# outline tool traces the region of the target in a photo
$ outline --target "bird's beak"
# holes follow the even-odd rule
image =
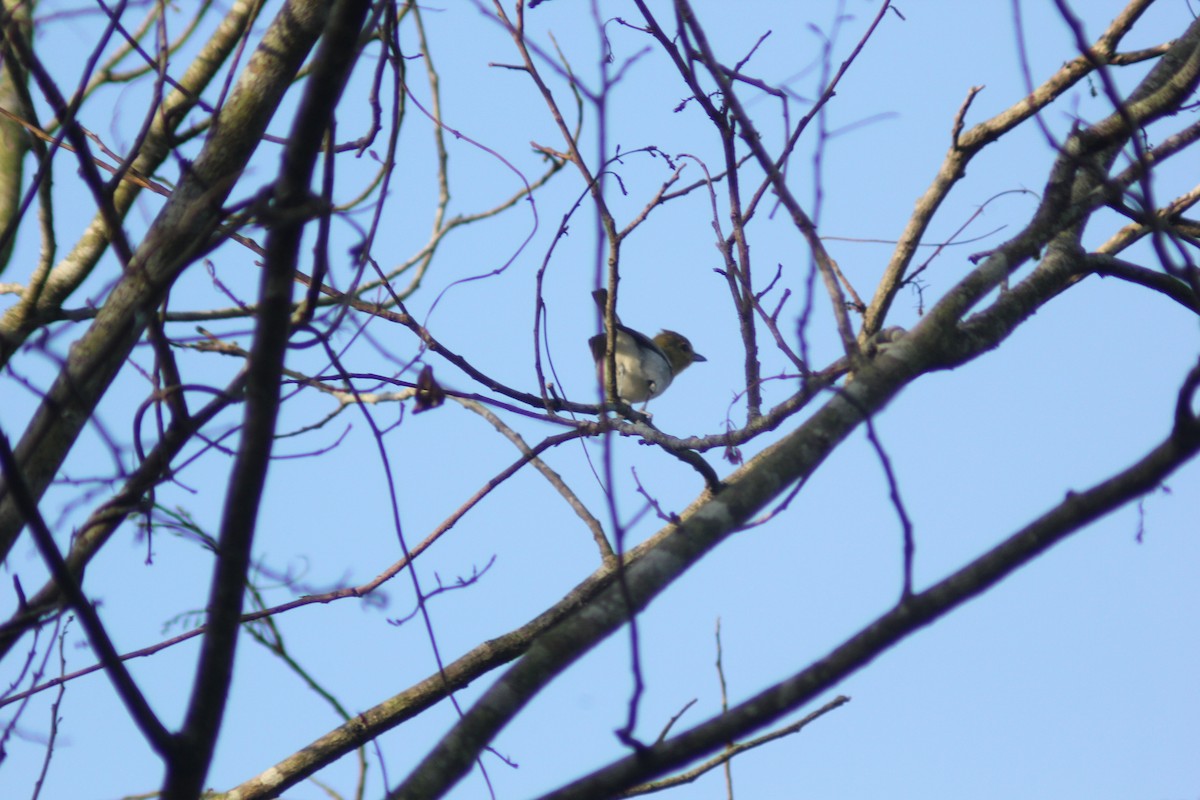
[[[693,352],[693,362],[706,362],[708,359],[698,353]]]

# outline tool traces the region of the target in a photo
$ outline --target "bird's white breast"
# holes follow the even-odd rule
[[[616,343],[615,361],[617,370],[617,387],[619,396],[629,403],[644,402],[660,395],[669,387],[673,377],[673,372],[667,359],[657,347],[639,347],[631,335],[619,330]]]

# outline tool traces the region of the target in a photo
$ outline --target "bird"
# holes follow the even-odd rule
[[[663,393],[680,373],[693,363],[708,361],[704,356],[696,352],[688,339],[675,331],[664,330],[652,338],[642,333],[622,325],[618,321],[616,327],[615,362],[617,373],[617,391],[620,399],[628,403],[645,403]],[[605,364],[606,334],[599,334],[589,338],[589,345],[600,376],[604,380]],[[599,289],[592,294],[603,311],[607,300],[607,290]]]

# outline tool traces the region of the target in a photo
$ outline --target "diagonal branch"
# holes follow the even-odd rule
[[[152,746],[161,756],[170,757],[175,753],[174,742],[170,734],[157,717],[120,658],[118,651],[104,628],[97,612],[84,594],[80,585],[68,567],[38,510],[37,505],[23,479],[7,438],[0,432],[0,473],[4,476],[9,495],[29,524],[36,544],[54,581],[80,619],[92,647],[135,723]]]
[[[1105,63],[1112,58],[1117,45],[1153,0],[1134,0],[1113,21],[1088,53],[1071,60],[1027,96],[1004,111],[958,135],[959,121],[949,150],[934,180],[918,201],[864,316],[862,336],[869,337],[882,328],[891,305],[903,282],[905,275],[934,216],[953,188],[965,174],[968,163],[978,152],[1039,112],[1093,71],[1095,62]]]
[[[1159,486],[1172,472],[1200,452],[1200,423],[1193,414],[1185,417],[1168,438],[1127,469],[1081,493],[1070,493],[1063,502],[982,556],[925,591],[910,596],[809,667],[738,705],[660,744],[656,744],[544,796],[540,800],[561,800],[612,796],[640,783],[678,768],[701,755],[719,749],[733,737],[739,737],[772,722],[807,703],[912,634],[990,588],[1056,544],[1085,528],[1088,524]],[[1200,366],[1187,379],[1193,391],[1200,378]]]
[[[144,330],[148,313],[160,304],[164,293],[210,238],[220,219],[220,207],[260,142],[266,126],[320,32],[325,3],[314,0],[295,0],[287,4],[268,29],[221,113],[225,122],[210,138],[154,222],[130,264],[87,331],[73,344],[70,356],[14,450],[33,497],[40,498]],[[9,498],[0,492],[0,558],[7,555],[24,524]]]

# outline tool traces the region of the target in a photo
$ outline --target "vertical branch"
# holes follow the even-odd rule
[[[720,618],[718,618],[715,631],[716,653],[715,665],[719,683],[722,714],[728,713],[729,708],[727,686],[723,665],[723,652],[722,648]],[[734,795],[732,773],[732,755],[735,745],[731,738],[727,743],[725,749],[725,758],[723,766],[726,788],[727,800],[733,800]]]
[[[708,113],[710,120],[718,130],[725,167],[731,231],[729,237],[721,237],[720,248],[725,258],[729,287],[737,312],[745,356],[744,365],[748,422],[761,416],[761,380],[756,331],[754,320],[754,302],[749,247],[746,240],[744,227],[746,220],[741,196],[739,162],[736,150],[736,123],[729,113],[729,97],[724,95],[721,108],[713,107]],[[689,58],[683,61],[689,73],[689,84],[700,85],[692,65],[697,55],[687,36],[688,28],[683,19],[691,11],[679,3],[676,7],[678,33]]]
[[[113,201],[113,197],[101,176],[86,133],[75,118],[84,98],[82,87],[68,103],[54,80],[33,52],[31,42],[22,35],[17,24],[5,25],[8,51],[19,59],[22,67],[35,82],[54,112],[63,129],[63,135],[71,144],[76,154],[80,175],[92,195],[103,221],[105,233],[123,266],[127,266],[132,258],[133,249],[122,228],[122,217]],[[117,25],[115,18],[123,12],[123,1],[114,12],[86,66],[85,75],[90,74]]]
[[[603,54],[600,60],[602,84],[599,92],[588,91],[570,72],[571,89],[584,95],[597,109],[599,173],[593,174],[579,148],[578,137],[569,127],[552,93],[533,60],[529,45],[525,38],[524,1],[518,1],[514,23],[498,0],[494,0],[495,14],[510,35],[520,54],[524,68],[541,94],[567,148],[564,155],[579,171],[595,206],[600,234],[597,239],[596,272],[593,281],[595,288],[607,287],[608,296],[602,312],[603,326],[607,336],[604,360],[608,364],[606,385],[604,389],[605,398],[617,400],[615,367],[616,311],[619,277],[619,254],[621,239],[613,216],[604,197],[604,165],[606,161],[606,99],[609,86],[607,64]],[[597,28],[600,32],[602,54],[607,52],[603,23],[597,20]],[[608,249],[607,272],[601,269],[605,241]],[[593,3],[592,10],[593,17],[598,17],[598,10]]]
[[[332,9],[284,152],[280,173],[272,192],[272,219],[261,280],[258,319],[248,367],[244,428],[227,493],[208,608],[208,629],[203,642],[191,699],[179,738],[182,746],[168,765],[163,791],[165,800],[188,800],[199,794],[211,760],[228,695],[257,515],[275,433],[284,357],[288,341],[297,258],[311,194],[310,187],[322,141],[331,129],[332,115],[358,53],[358,38],[369,7],[369,0],[340,0]]]
[[[29,149],[30,140],[19,123],[6,117],[0,120],[0,230],[4,237],[0,242],[0,274],[2,274],[11,256],[21,209],[23,166],[24,158]],[[24,92],[25,73],[12,58],[4,58],[0,63],[0,108],[17,109],[25,106],[21,99]],[[11,34],[28,39],[32,32],[30,3],[18,3],[10,10],[8,1],[0,4],[0,25],[7,29],[11,26]]]
[[[53,755],[58,734],[58,728],[60,721],[61,705],[65,695],[66,688],[65,684],[60,686],[55,698],[50,707],[50,728],[46,743],[46,751],[41,770],[35,782],[31,800],[39,800]],[[56,636],[59,659],[59,676],[66,674],[67,663],[65,653],[65,645],[67,632],[69,625],[69,620],[67,626],[60,626],[56,624]]]
[[[812,253],[830,299],[838,333],[847,356],[854,365],[861,353],[848,316],[846,303],[832,259],[821,241],[814,224],[787,186],[783,173],[767,152],[762,142],[762,137],[734,91],[731,79],[716,58],[707,38],[687,0],[676,0],[682,19],[697,44],[695,55],[704,65],[720,89],[730,114],[740,129],[740,135],[769,179],[780,200],[790,214],[794,225],[804,238]]]
[[[761,415],[761,378],[754,313],[755,301],[750,273],[750,252],[743,228],[750,217],[742,203],[739,175],[740,161],[736,153],[736,121],[729,113],[729,98],[725,95],[720,109],[713,104],[708,94],[701,86],[693,64],[698,55],[688,38],[688,27],[683,20],[691,14],[685,4],[676,4],[676,23],[677,37],[686,53],[685,58],[673,39],[667,36],[643,2],[635,1],[647,22],[647,29],[670,56],[692,94],[717,130],[721,141],[732,233],[726,237],[721,230],[714,203],[714,226],[725,265],[725,275],[737,314],[745,355],[744,368],[748,419],[752,421]]]

